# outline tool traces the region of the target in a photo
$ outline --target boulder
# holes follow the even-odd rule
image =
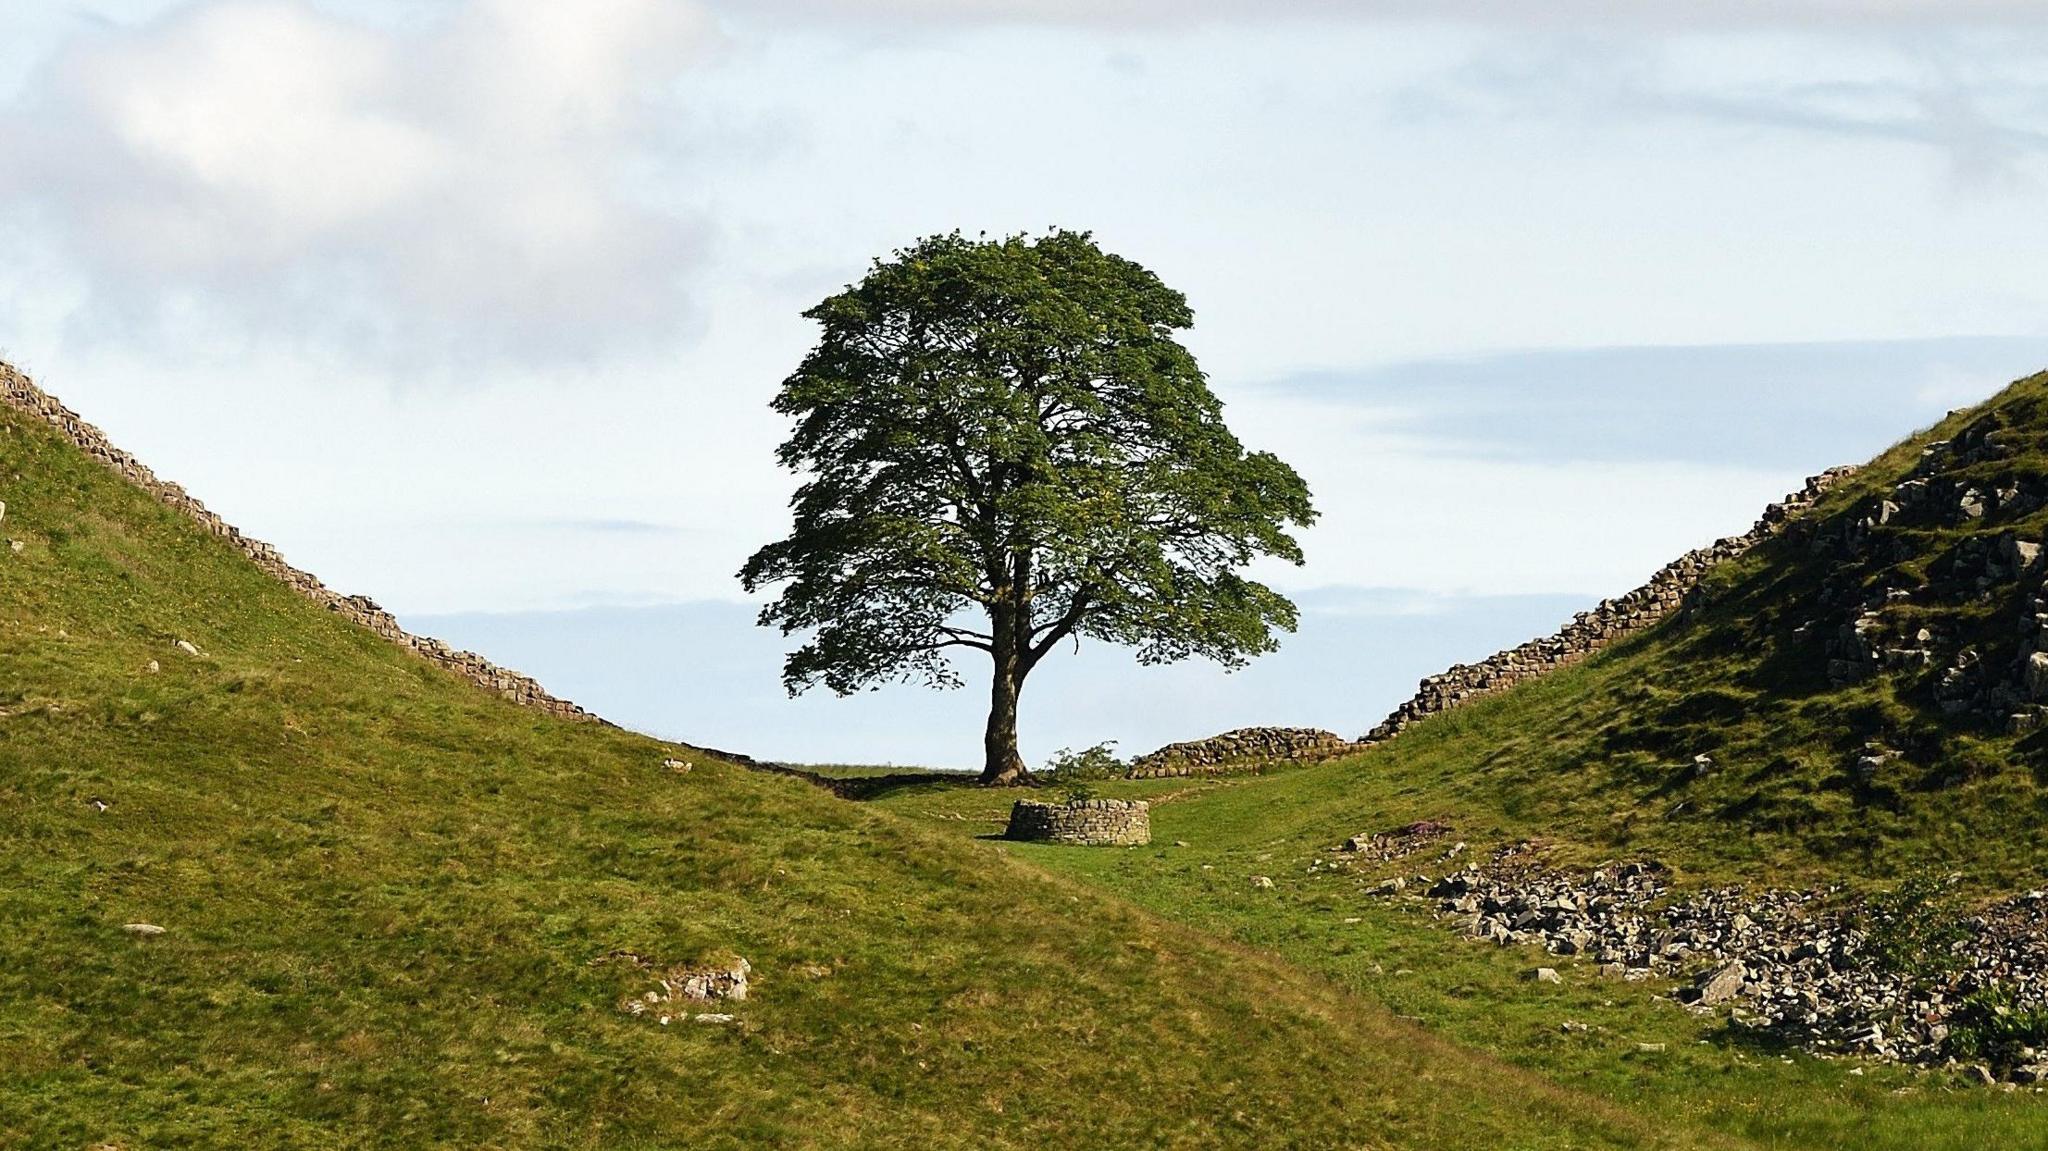
[[[1730,961],[1709,971],[1696,982],[1692,989],[1696,994],[1695,1001],[1703,1006],[1712,1006],[1734,998],[1742,991],[1747,975],[1744,965],[1738,961]]]
[[[2048,652],[2034,652],[2028,658],[2024,675],[2026,691],[2030,699],[2036,702],[2048,701]]]

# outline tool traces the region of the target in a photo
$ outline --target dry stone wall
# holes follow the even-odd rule
[[[1841,466],[1809,479],[1801,490],[1768,507],[1756,525],[1745,535],[1727,538],[1691,552],[1663,568],[1645,586],[1578,615],[1558,633],[1497,654],[1477,664],[1460,665],[1422,681],[1418,693],[1362,739],[1365,745],[1386,741],[1420,720],[1579,662],[1619,640],[1645,630],[1686,605],[1707,572],[1716,565],[1742,555],[1762,541],[1782,531],[1785,524],[1813,507],[1826,493],[1854,474],[1857,468]]]
[[[104,434],[44,391],[10,365],[0,361],[0,401],[50,424],[81,450],[195,522],[207,532],[230,543],[261,568],[297,592],[419,656],[516,703],[565,718],[603,722],[571,702],[548,694],[535,679],[496,665],[474,653],[453,648],[437,640],[404,632],[392,615],[365,596],[344,596],[326,587],[317,578],[288,564],[272,545],[245,536],[176,484],[162,480],[136,458],[111,444]]]
[[[1008,839],[1084,846],[1138,846],[1151,842],[1148,802],[1107,799],[1087,799],[1058,804],[1021,800],[1014,804],[1006,834]]]
[[[1302,728],[1256,727],[1236,730],[1206,739],[1172,744],[1133,761],[1127,776],[1134,779],[1218,774],[1270,764],[1320,761],[1360,750],[1362,746],[1326,730]]]

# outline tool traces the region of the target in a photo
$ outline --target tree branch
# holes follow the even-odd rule
[[[989,643],[963,638],[956,638],[928,644],[910,646],[906,651],[935,651],[951,647],[962,647],[971,648],[985,652],[992,652],[993,648]]]
[[[1027,663],[1033,666],[1053,647],[1069,635],[1085,615],[1090,602],[1089,588],[1084,587],[1076,591],[1066,611],[1059,619],[1039,629],[1033,629],[1033,635],[1042,629],[1046,634],[1035,643],[1027,645]]]

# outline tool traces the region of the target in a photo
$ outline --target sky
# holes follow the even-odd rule
[[[1746,528],[1766,502],[2047,364],[2048,9],[2000,0],[1846,0],[1697,4],[1223,0],[405,0],[30,0],[0,9],[0,353],[221,513],[342,591],[368,593],[415,627],[486,652],[631,727],[776,758],[969,765],[978,753],[979,691],[784,698],[775,671],[786,640],[758,628],[733,575],[750,551],[782,533],[792,481],[771,459],[785,428],[765,404],[816,336],[802,310],[920,235],[1084,228],[1189,295],[1198,320],[1187,336],[1242,439],[1296,465],[1322,508],[1304,566],[1259,569],[1303,604],[1303,631],[1247,672],[1137,668],[1113,649],[1047,662],[1023,701],[1026,759],[1109,739],[1127,754],[1245,722],[1367,730],[1427,672],[1513,644],[1642,579],[1680,551]]]

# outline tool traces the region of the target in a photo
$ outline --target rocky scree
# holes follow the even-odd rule
[[[1540,844],[1508,846],[1435,879],[1426,874],[1365,881],[1374,895],[1412,894],[1467,937],[1504,946],[1530,946],[1590,964],[1603,978],[1679,981],[1674,998],[1697,1012],[1729,1007],[1732,1024],[1814,1052],[1925,1066],[1973,1066],[1979,1076],[2021,1083],[2048,1082],[2048,1053],[2020,1042],[1987,1051],[1979,1039],[1984,1013],[2048,1020],[2048,892],[2031,892],[1959,918],[1930,967],[1938,974],[1901,970],[1884,964],[1870,933],[1870,902],[1849,897],[1839,888],[1750,891],[1739,886],[1675,892],[1668,872],[1654,862],[1620,862],[1579,874],[1542,867]],[[1409,857],[1429,848],[1442,837],[1417,838],[1403,831],[1351,841],[1368,846],[1338,856],[1371,864],[1399,861],[1401,854],[1381,856],[1369,845],[1410,843]]]
[[[2048,714],[2048,567],[2043,563],[2041,511],[2048,508],[2048,477],[2039,470],[2043,439],[2002,408],[1987,412],[1950,440],[1929,444],[1908,474],[1888,489],[1815,526],[1809,549],[1830,566],[1797,633],[1822,637],[1827,680],[1838,687],[1880,676],[1895,677],[1906,697],[1931,705],[1941,716],[2017,736],[2039,728]],[[1880,769],[1897,754],[1877,747],[1860,767],[1867,773]]]

